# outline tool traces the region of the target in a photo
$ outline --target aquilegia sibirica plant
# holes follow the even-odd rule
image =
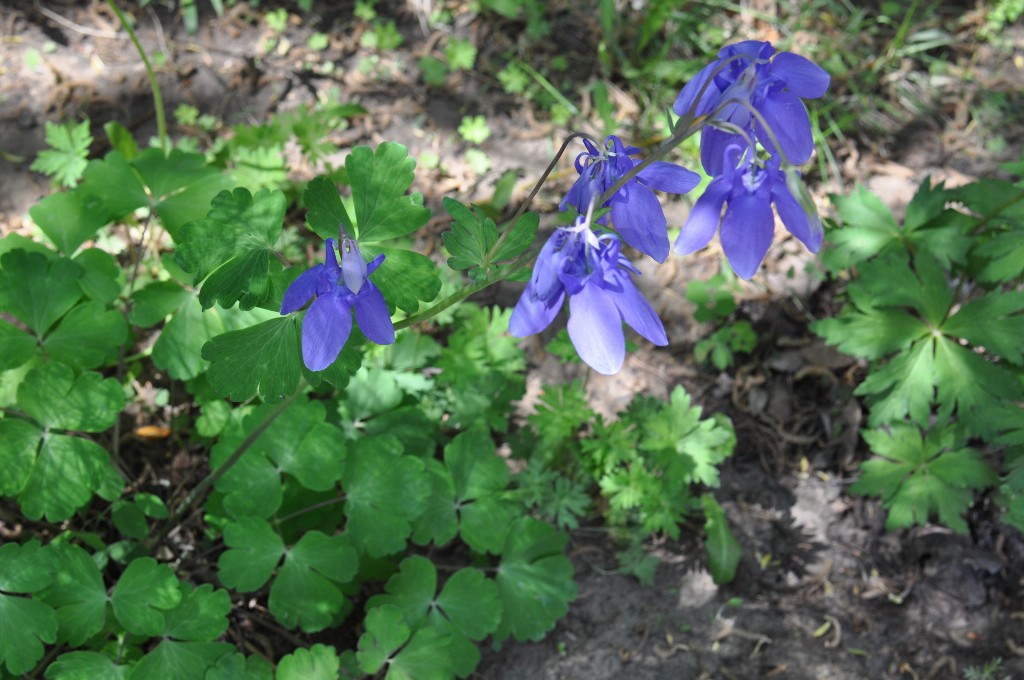
[[[574,162],[579,177],[561,203],[561,208],[589,214],[573,227],[560,227],[539,253],[532,276],[510,320],[510,332],[517,337],[537,333],[548,327],[569,295],[568,333],[580,357],[599,373],[617,373],[624,360],[623,320],[655,345],[668,344],[662,325],[633,283],[631,273],[640,274],[621,251],[620,240],[662,263],[668,254],[668,225],[654,190],[684,195],[698,184],[699,175],[685,168],[658,159],[695,131],[702,128],[701,161],[712,180],[684,223],[672,250],[684,256],[706,246],[720,227],[722,247],[736,274],[747,280],[756,273],[773,239],[775,224],[773,204],[786,228],[814,253],[822,245],[822,224],[794,165],[807,162],[813,150],[813,135],[802,99],[821,97],[829,85],[829,74],[805,58],[788,52],[778,53],[769,42],[748,41],[727,47],[679,93],[674,110],[691,125],[678,127],[671,139],[644,162],[633,158],[642,151],[610,135],[602,148],[584,136],[585,151]],[[590,229],[590,211],[596,206],[611,209],[596,221],[608,231],[600,234]]]

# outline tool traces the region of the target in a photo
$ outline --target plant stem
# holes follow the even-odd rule
[[[294,393],[284,399],[273,408],[225,461],[197,484],[181,503],[177,506],[166,522],[164,528],[151,547],[159,545],[200,497],[238,462],[244,454],[281,414],[289,408],[303,391],[306,383],[303,379]]]
[[[161,146],[165,154],[169,153],[170,145],[167,130],[166,120],[161,90],[154,70],[131,25],[113,0],[107,0],[107,3],[116,14],[120,23],[128,34],[136,49],[143,63],[147,73],[153,95],[158,135]]]

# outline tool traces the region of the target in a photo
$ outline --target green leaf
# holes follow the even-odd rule
[[[263,190],[253,196],[245,188],[238,188],[232,193],[223,191],[215,197],[206,219],[197,220],[184,225],[176,255],[178,262],[184,270],[194,274],[194,284],[204,282],[198,298],[205,309],[216,303],[227,309],[238,302],[243,309],[250,309],[264,301],[269,291],[269,275],[281,267],[273,256],[273,248],[280,234],[287,202],[283,192]]]
[[[61,258],[50,259],[42,254],[17,249],[6,253],[0,259],[0,306],[24,323],[38,336],[43,336],[55,322],[67,313],[83,295],[78,282],[82,275],[82,269],[72,261]]]
[[[257,654],[246,657],[239,653],[229,653],[220,657],[214,667],[208,670],[204,680],[274,680],[274,671],[270,664],[264,657]],[[293,655],[288,655],[280,660],[278,667],[278,679],[282,680],[286,677],[281,670],[285,665],[285,661]],[[296,650],[296,655],[300,652],[305,650]]]
[[[117,356],[119,347],[124,343],[128,335],[128,327],[124,317],[119,311],[107,309],[100,302],[88,302],[76,306],[63,318],[58,326],[43,342],[43,346],[52,357],[80,369],[94,368]]]
[[[457,509],[460,521],[460,535],[469,547],[478,552],[499,553],[505,541],[505,534],[520,510],[514,503],[504,500],[503,493],[508,484],[509,474],[506,461],[498,455],[489,431],[485,426],[478,425],[456,436],[444,450],[444,460],[454,482]]]
[[[287,551],[285,561],[271,587],[269,601],[270,610],[281,624],[289,628],[297,626],[307,633],[316,632],[330,626],[343,607],[344,597],[338,585],[347,583],[353,579],[358,571],[359,561],[357,553],[345,536],[328,536],[316,530],[305,534],[296,545]]]
[[[396,439],[384,436],[359,438],[355,450],[348,454],[343,481],[346,494],[345,513],[347,517],[346,533],[356,548],[372,557],[381,557],[404,549],[412,529],[411,522],[424,510],[430,490],[430,483],[424,472],[423,460],[402,454],[401,446]]]
[[[158,678],[162,680],[192,680],[205,677],[207,670],[215,666],[219,659],[234,650],[233,646],[226,643],[204,642],[182,642],[165,639],[138,662],[128,675],[128,680],[148,680]]]
[[[451,656],[449,649],[451,638],[442,634],[435,629],[427,627],[416,631],[406,645],[395,655],[391,658],[385,680],[450,680],[454,673]]]
[[[18,499],[24,515],[30,519],[37,520],[44,516],[51,522],[65,521],[79,508],[87,504],[95,492],[109,500],[118,496],[124,482],[111,465],[106,451],[93,442],[82,438],[50,433],[47,437],[41,433],[42,441],[35,462]]]
[[[193,589],[188,583],[179,583],[182,596],[181,601],[176,607],[165,614],[165,625],[161,635],[179,640],[194,642],[206,642],[214,640],[224,633],[228,625],[227,617],[232,608],[229,594],[223,590],[215,590],[211,584],[203,584]]]
[[[229,548],[218,558],[218,577],[225,586],[240,592],[253,592],[259,589],[269,580],[285,551],[285,546],[280,537],[265,520],[254,517],[243,517],[224,528],[224,542]]]
[[[13,675],[21,675],[31,670],[42,657],[44,653],[43,643],[52,644],[57,640],[58,621],[52,608],[36,600],[7,594],[12,593],[35,593],[45,588],[50,581],[53,567],[49,553],[40,547],[38,541],[31,541],[24,544],[8,543],[0,547],[0,639],[3,643],[0,647],[0,668],[4,665]]]
[[[106,655],[97,652],[76,651],[62,654],[45,670],[45,677],[49,680],[124,680],[127,676],[128,669],[124,666],[118,666]]]
[[[90,125],[87,119],[80,123],[61,125],[46,120],[46,142],[51,148],[40,152],[29,169],[51,175],[60,184],[67,187],[74,187],[78,182],[87,164],[85,159],[93,140],[90,131]]]
[[[430,216],[430,211],[422,206],[422,196],[417,193],[405,195],[414,178],[415,159],[409,158],[405,147],[397,143],[385,142],[378,146],[376,152],[365,146],[356,146],[345,160],[351,184],[359,244],[383,241],[410,234],[425,224]]]
[[[88,432],[102,432],[111,427],[124,407],[124,394],[117,380],[112,378],[104,379],[99,373],[87,372],[75,378],[72,370],[63,364],[52,362],[37,366],[28,373],[18,391],[18,405],[30,416],[47,428],[74,430]]]
[[[879,457],[862,463],[861,476],[850,488],[851,493],[862,495],[877,495],[882,497],[884,507],[890,511],[885,526],[890,530],[926,523],[933,512],[938,514],[940,522],[959,533],[966,533],[967,526],[961,515],[973,501],[973,490],[986,488],[999,480],[977,451],[964,447],[954,430],[947,426],[934,428],[923,435],[917,427],[896,423],[888,433],[880,430],[861,432],[864,439]]]
[[[18,676],[29,672],[44,655],[43,643],[51,644],[55,642],[58,628],[57,620],[51,608],[35,600],[0,594],[0,638],[4,643],[0,648],[0,661],[13,675]]]
[[[385,261],[369,277],[378,286],[388,303],[397,307],[410,314],[414,313],[419,309],[420,301],[429,302],[435,299],[441,287],[437,265],[424,255],[408,250],[371,245],[361,248],[366,257],[372,258],[381,253],[385,255]]]
[[[482,640],[497,629],[502,617],[502,603],[499,598],[497,585],[477,569],[466,568],[458,571],[449,578],[436,600],[437,608],[431,612],[431,616],[438,615],[445,617],[459,633],[473,640]]]
[[[208,342],[226,331],[224,316],[217,308],[203,309],[198,297],[186,292],[177,310],[163,328],[152,350],[153,363],[174,379],[184,381],[193,379],[209,366],[202,355],[202,348]]]
[[[110,220],[122,218],[138,209],[150,205],[150,198],[137,171],[121,152],[111,151],[102,160],[96,159],[90,162],[84,173],[82,192],[99,201],[103,207],[102,213]]]
[[[172,610],[183,600],[178,580],[169,566],[157,563],[153,558],[145,557],[133,560],[124,571],[114,589],[110,599],[115,616],[125,629],[138,635],[153,636],[162,635],[166,625],[166,610]]]
[[[35,355],[37,346],[35,340],[29,335],[0,318],[0,345],[5,349],[0,355],[0,371],[4,371],[21,366]]]
[[[311,230],[323,239],[339,237],[340,228],[344,227],[346,232],[350,232],[354,226],[341,200],[337,187],[331,179],[325,176],[318,176],[308,183],[303,194],[303,200],[308,210],[306,220]]]
[[[166,281],[155,281],[134,292],[132,296],[132,306],[129,318],[132,325],[144,328],[149,328],[163,321],[180,307],[189,297],[193,297],[190,292],[173,280]]]
[[[452,269],[461,270],[479,266],[484,263],[487,255],[497,240],[498,232],[494,221],[488,217],[482,216],[476,211],[472,211],[457,200],[444,197],[444,207],[454,220],[451,224],[451,231],[442,234],[444,245],[450,254],[448,264]]]
[[[568,610],[568,604],[576,597],[577,591],[571,561],[562,554],[568,537],[549,525],[528,517],[522,517],[514,523],[507,533],[496,578],[499,595],[503,603],[503,617],[494,634],[494,640],[500,641],[512,636],[521,641],[531,640],[539,641]]]
[[[122,290],[122,271],[113,256],[106,252],[97,248],[89,248],[78,253],[72,260],[82,267],[83,275],[79,282],[83,291],[89,298],[105,305],[112,304]]]
[[[989,417],[1005,404],[1024,400],[1024,388],[1019,381],[1000,364],[993,363],[946,337],[936,337],[934,363],[936,390],[940,421],[947,418],[955,411],[958,420],[970,433],[988,437],[996,433],[998,419]]]
[[[830,247],[825,256],[826,266],[833,271],[840,271],[881,253],[889,247],[900,242],[900,228],[889,210],[878,197],[863,186],[858,186],[848,196],[838,195],[831,196],[843,228],[830,231],[828,237]]]
[[[871,371],[854,393],[858,395],[867,395],[870,406],[869,423],[873,426],[900,420],[908,416],[915,422],[923,425],[927,422],[934,393],[936,374],[934,358],[935,339],[927,337],[896,356],[887,364]]]
[[[846,309],[838,316],[819,320],[811,324],[811,329],[829,344],[836,346],[844,353],[872,360],[880,359],[896,351],[901,351],[930,332],[928,327],[921,320],[901,309],[890,307],[870,307],[860,310]]]
[[[705,530],[707,535],[705,543],[705,549],[707,553],[709,570],[716,584],[723,584],[731,582],[735,576],[741,554],[741,548],[730,529],[724,510],[711,494],[703,494],[701,498],[705,519]]]
[[[1014,292],[993,292],[964,304],[941,328],[945,333],[966,339],[976,346],[982,346],[987,351],[1000,355],[1007,360],[1018,365],[1024,362],[1020,341],[1024,336],[1024,291]]]
[[[0,477],[0,495],[13,496],[21,492],[31,474],[39,444],[44,432],[29,422],[17,419],[7,418],[0,421],[0,466],[5,471]]]
[[[250,327],[218,335],[202,347],[202,358],[212,363],[206,374],[211,387],[216,395],[227,396],[238,403],[258,394],[266,402],[279,401],[296,390],[302,373],[299,334],[301,328],[296,314],[271,319]]]
[[[333,647],[318,643],[307,649],[300,648],[282,658],[278,664],[276,680],[338,680],[340,669],[340,660],[336,651]]]
[[[367,608],[371,610],[384,605],[391,605],[401,610],[404,622],[411,628],[417,627],[424,619],[435,598],[437,585],[437,572],[433,563],[427,558],[420,556],[410,556],[401,561],[398,572],[390,577],[385,586],[386,594],[372,596],[367,603]]]
[[[411,539],[421,546],[432,542],[438,546],[444,546],[458,534],[458,517],[456,511],[455,486],[450,474],[445,466],[435,459],[428,459],[424,461],[426,465],[426,475],[430,482],[431,489],[424,512],[413,522],[414,531]],[[2,433],[2,421],[0,421],[0,433]]]
[[[975,254],[988,260],[977,275],[978,280],[987,283],[1005,283],[1021,277],[1024,272],[1024,229],[1014,229],[994,236],[991,240],[981,244],[975,249]]]
[[[493,259],[495,263],[514,259],[527,250],[535,241],[540,218],[538,213],[532,212],[526,212],[511,226],[509,235],[499,248]]]
[[[161,148],[150,148],[140,153],[132,162],[149,191],[162,224],[176,243],[180,243],[181,231],[186,223],[206,217],[212,200],[221,192],[231,188],[231,181],[219,168],[209,165],[202,154],[185,152],[175,149],[166,156]]]
[[[62,253],[69,255],[86,241],[94,237],[97,231],[109,222],[107,212],[101,201],[85,192],[84,187],[73,190],[50,195],[28,210],[31,218]]]
[[[52,544],[50,548],[54,563],[53,583],[39,596],[42,600],[55,608],[59,627],[59,639],[76,648],[103,629],[106,619],[107,594],[101,573],[95,562],[87,552],[75,544]]]
[[[404,613],[398,608],[391,605],[383,605],[370,609],[366,616],[365,622],[365,631],[358,641],[357,658],[363,671],[371,675],[380,670],[388,660],[391,654],[407,641],[410,635],[410,628],[404,621]]]

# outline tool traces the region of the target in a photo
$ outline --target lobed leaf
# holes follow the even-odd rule
[[[412,233],[425,224],[430,216],[430,211],[422,206],[422,196],[418,193],[405,195],[414,178],[415,160],[409,157],[405,147],[396,143],[386,142],[379,145],[375,152],[366,146],[356,146],[345,160],[352,189],[358,240],[360,244],[384,241]]]

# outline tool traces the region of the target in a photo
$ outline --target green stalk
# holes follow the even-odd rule
[[[201,496],[237,463],[244,454],[281,414],[289,408],[303,391],[306,383],[301,380],[298,389],[291,395],[282,400],[274,409],[270,411],[256,427],[224,462],[197,484],[187,496],[175,509],[166,522],[164,528],[151,546],[159,545]]]
[[[161,146],[165,154],[169,153],[170,147],[163,101],[160,87],[154,70],[131,25],[113,0],[107,0],[107,3],[115,13],[122,26],[126,30],[138,53],[143,63],[147,73],[153,95],[158,134]]]

